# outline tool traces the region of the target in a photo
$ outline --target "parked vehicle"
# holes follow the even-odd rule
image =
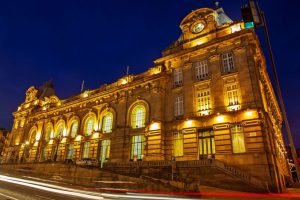
[[[91,158],[84,158],[80,160],[78,160],[76,161],[76,165],[89,166],[99,166],[99,164],[98,160]]]

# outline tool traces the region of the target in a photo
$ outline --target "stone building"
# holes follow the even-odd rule
[[[8,131],[6,129],[2,128],[0,128],[0,164],[2,159],[3,159],[3,151],[5,146],[6,138],[8,134]]]
[[[90,158],[98,160],[101,164],[130,162],[159,161],[193,162],[199,160],[214,160],[242,170],[266,183],[272,191],[281,191],[285,190],[285,182],[290,175],[286,159],[286,154],[281,131],[282,117],[266,68],[266,62],[258,38],[253,29],[245,28],[243,21],[232,21],[221,8],[215,10],[208,8],[200,8],[187,15],[180,24],[182,32],[181,37],[162,52],[162,57],[154,61],[154,66],[141,74],[125,76],[113,83],[103,85],[93,90],[88,90],[67,99],[59,99],[56,95],[52,83],[48,82],[38,89],[33,86],[27,90],[25,100],[13,114],[14,120],[10,145],[5,152],[6,157],[19,162],[33,162],[75,160]]]

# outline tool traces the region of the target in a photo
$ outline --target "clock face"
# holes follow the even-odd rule
[[[194,25],[192,29],[192,32],[195,33],[199,33],[204,29],[205,25],[202,23],[198,23]]]

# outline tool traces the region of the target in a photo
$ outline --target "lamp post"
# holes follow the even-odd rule
[[[57,155],[60,143],[60,142],[62,135],[61,134],[57,136],[57,143],[55,155],[54,160],[56,163],[57,159]]]

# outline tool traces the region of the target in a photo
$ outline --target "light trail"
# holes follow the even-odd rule
[[[120,199],[118,198],[135,199],[151,199],[158,200],[156,199],[165,200],[189,200],[188,198],[184,197],[174,197],[163,195],[152,194],[134,193],[123,193],[119,194],[115,193],[102,193],[87,191],[76,189],[69,188],[56,185],[29,180],[18,178],[1,175],[0,176],[0,181],[2,181],[25,186],[50,192],[66,195],[84,198],[97,200],[100,199],[104,199],[103,197]]]
[[[10,199],[16,200],[20,200],[13,197],[0,193],[0,195]]]
[[[146,195],[142,194],[135,193],[119,194],[114,194],[104,193],[101,195],[105,197],[116,198],[122,198],[139,199],[145,199],[162,200],[177,200],[181,199],[188,200],[195,200],[193,199],[189,199],[185,197],[184,198],[176,197],[159,196]]]
[[[53,185],[31,181],[18,178],[9,177],[1,175],[0,176],[0,180],[2,181],[25,186],[37,189],[55,193],[72,196],[96,200],[103,199],[103,198],[104,197],[98,196],[100,194],[96,193],[97,195],[93,194],[92,194],[89,192],[84,192],[84,191],[67,188]]]

